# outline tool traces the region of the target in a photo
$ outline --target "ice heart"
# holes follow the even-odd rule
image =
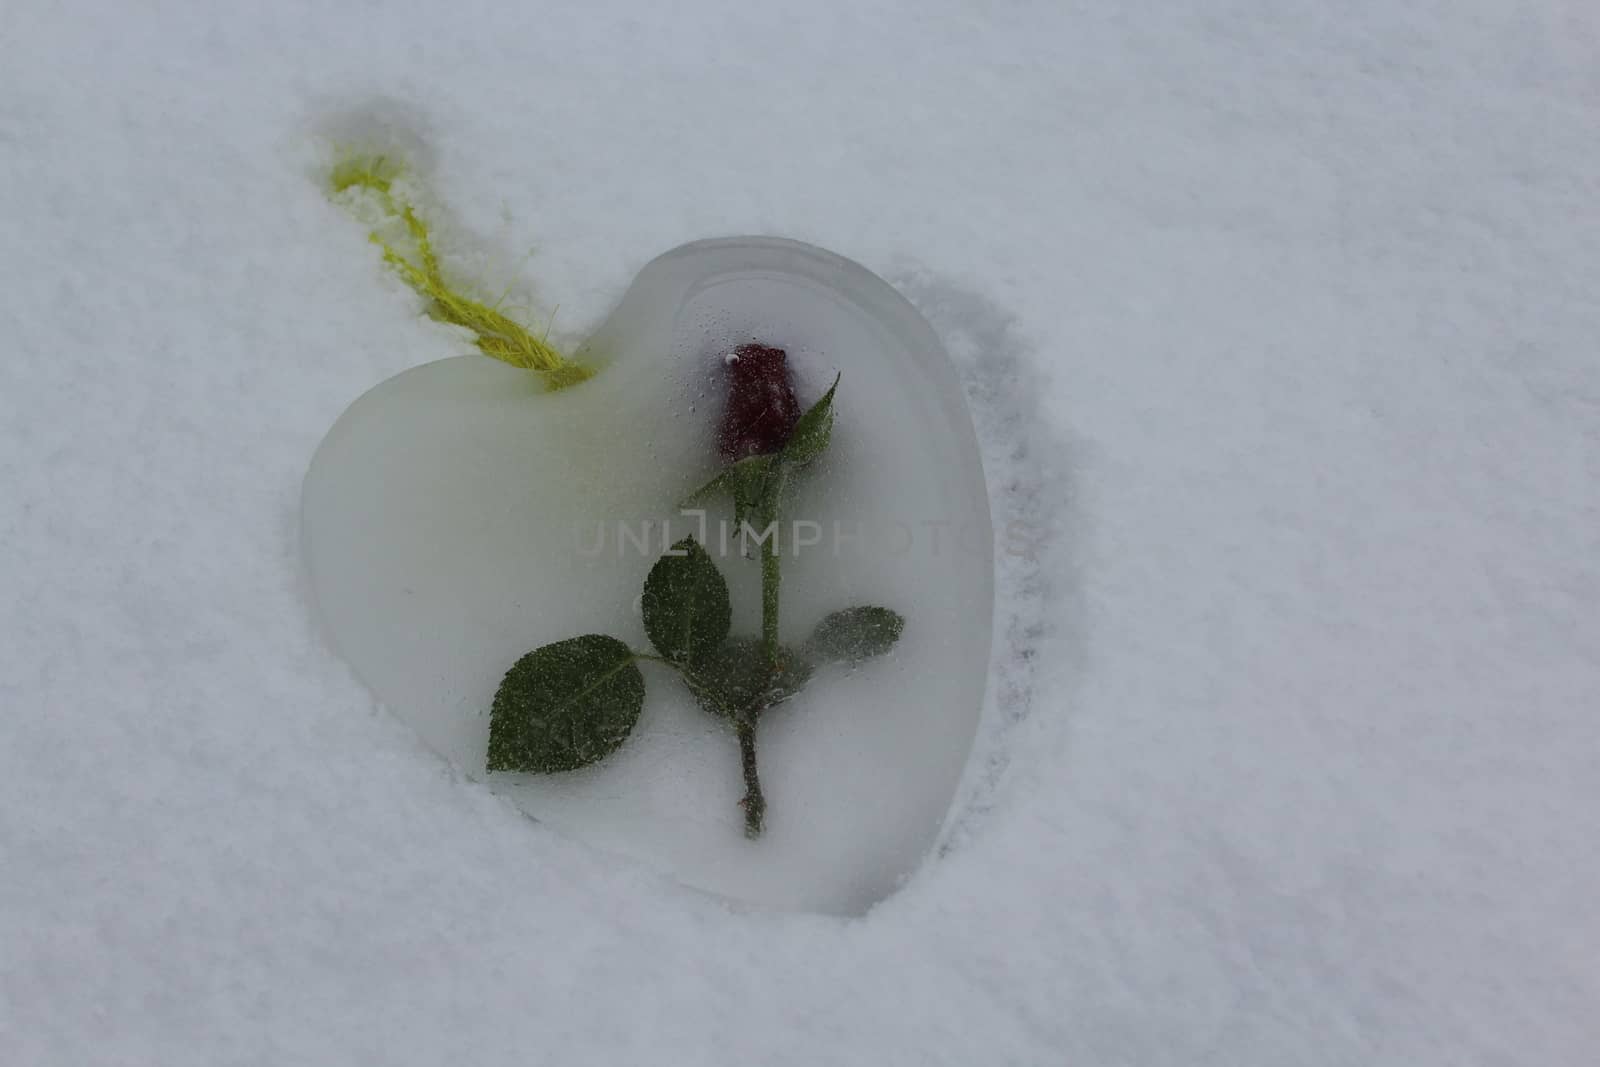
[[[689,244],[651,262],[577,357],[601,371],[582,385],[546,393],[535,375],[480,357],[451,358],[402,373],[359,398],[338,420],[316,453],[303,488],[303,546],[315,601],[333,644],[380,699],[447,760],[559,831],[644,861],[695,887],[779,907],[855,914],[891,892],[918,864],[937,837],[971,747],[985,692],[992,609],[992,541],[981,463],[958,377],[929,326],[890,286],[858,265],[802,243],[741,237]],[[723,358],[752,342],[786,350],[803,404],[811,404],[839,373],[832,442],[783,515],[800,553],[785,552],[782,627],[800,635],[833,609],[857,603],[888,605],[907,619],[894,653],[852,669],[829,665],[795,698],[762,719],[762,775],[769,804],[766,836],[749,842],[741,832],[739,757],[732,732],[671,679],[646,668],[645,707],[629,740],[601,764],[551,775],[484,773],[491,700],[508,667],[530,649],[582,633],[607,633],[648,649],[637,605],[642,581],[666,544],[693,533],[716,554],[722,530],[737,532],[725,501],[685,514],[680,502],[717,469]],[[759,564],[738,556],[736,536],[718,561],[732,592],[734,634],[759,632]]]

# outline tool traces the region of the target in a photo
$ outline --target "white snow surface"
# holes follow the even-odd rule
[[[1580,0],[1353,2],[622,4],[10,3],[0,19],[0,887],[0,1064],[444,1064],[1582,1064],[1600,1042],[1600,136],[1600,13]],[[984,445],[997,521],[1052,535],[1002,559],[992,698],[944,844],[901,891],[855,921],[739,908],[557,835],[448,769],[357,683],[313,625],[296,549],[298,486],[316,442],[351,399],[399,370],[470,349],[459,333],[430,323],[320,184],[332,138],[404,144],[443,205],[452,266],[501,287],[525,279],[564,343],[582,338],[655,254],[696,237],[768,231],[830,247],[891,278],[928,315],[962,365]]]

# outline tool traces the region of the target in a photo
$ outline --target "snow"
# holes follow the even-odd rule
[[[56,5],[16,0],[0,31],[0,324],[0,590],[8,607],[0,649],[0,1061],[10,1064],[599,1063],[1565,1064],[1586,1062],[1600,1036],[1599,804],[1600,380],[1597,15],[1578,2],[961,4],[401,5]],[[444,244],[496,287],[527,278],[563,342],[584,336],[654,254],[704,235],[769,231],[831,247],[893,280],[939,329],[968,381],[1001,531],[1015,519],[1022,552],[1001,553],[993,694],[944,845],[903,890],[855,921],[733,907],[548,831],[443,764],[368,695],[316,632],[297,553],[298,488],[315,445],[346,404],[383,378],[468,347],[456,332],[426,322],[353,223],[321,195],[324,140],[375,131],[409,146],[449,218]]]

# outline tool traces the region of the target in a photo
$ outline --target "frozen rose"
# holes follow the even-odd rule
[[[779,452],[789,439],[802,413],[791,378],[784,349],[757,344],[745,344],[737,348],[726,360],[728,398],[718,438],[719,451],[730,461]]]

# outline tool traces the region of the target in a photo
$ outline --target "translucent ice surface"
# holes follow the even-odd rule
[[[315,456],[303,489],[303,545],[315,599],[330,638],[376,695],[443,756],[557,830],[649,863],[692,886],[777,907],[855,914],[894,890],[933,845],[972,743],[985,689],[991,625],[992,536],[977,445],[956,374],[929,326],[891,287],[856,264],[794,241],[743,238],[692,243],[649,263],[579,357],[602,369],[590,382],[552,394],[533,375],[478,356],[447,359],[400,374],[359,398],[334,425]],[[750,341],[786,349],[803,406],[813,403],[839,373],[832,442],[822,459],[801,474],[782,518],[792,546],[783,558],[782,639],[798,644],[826,613],[861,604],[885,605],[907,620],[893,654],[852,667],[824,666],[798,696],[763,716],[758,736],[768,823],[760,840],[744,838],[739,750],[732,730],[700,708],[671,670],[644,662],[645,708],[631,737],[603,763],[554,775],[484,774],[491,699],[510,664],[537,645],[597,632],[649,649],[638,606],[642,581],[666,544],[693,533],[705,542],[730,584],[734,635],[760,633],[760,563],[742,556],[727,501],[708,501],[703,518],[678,506],[722,465],[715,446],[727,355]]]

